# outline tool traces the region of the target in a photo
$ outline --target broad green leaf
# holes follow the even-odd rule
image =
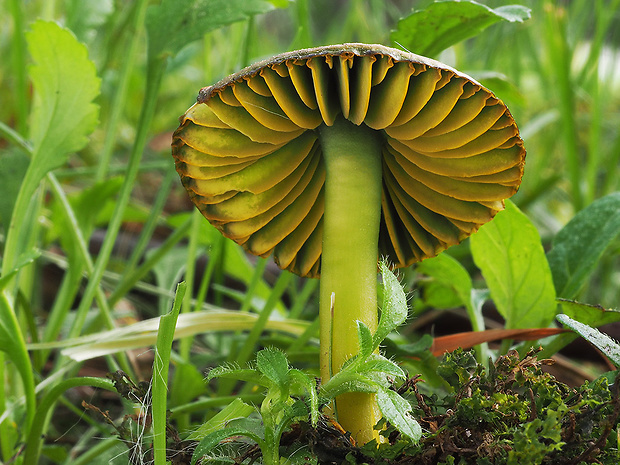
[[[242,401],[240,398],[236,398],[223,409],[207,421],[203,423],[186,438],[188,440],[201,440],[209,434],[213,432],[221,429],[230,421],[236,418],[245,418],[255,411],[254,407]]]
[[[484,276],[492,298],[499,312],[506,321],[506,329],[514,329],[536,327],[544,327],[550,324],[555,315],[557,304],[551,275],[538,232],[528,218],[511,201],[506,201],[506,209],[496,215],[495,219],[480,228],[478,232],[472,235],[470,244],[474,261]]]
[[[377,329],[373,337],[373,351],[389,334],[406,320],[408,313],[407,301],[406,296],[400,283],[394,274],[389,269],[385,262],[381,262],[380,266],[382,275],[383,285],[383,305],[381,311],[381,315]]]
[[[620,233],[620,191],[600,198],[578,213],[554,238],[552,248],[547,255],[558,296],[567,299],[575,298],[596,266],[604,252]]]
[[[603,352],[616,367],[620,367],[620,345],[610,337],[596,329],[572,319],[564,314],[557,315],[557,320],[561,323],[579,334],[585,339],[596,346],[601,352]]]
[[[33,155],[29,170],[36,172],[29,179],[34,185],[33,190],[46,173],[65,164],[69,154],[83,148],[88,141],[87,137],[94,129],[98,121],[99,106],[92,102],[100,92],[100,81],[96,74],[95,64],[88,59],[87,50],[68,29],[62,28],[53,22],[47,22],[39,20],[32,25],[32,29],[27,35],[28,48],[35,64],[29,70],[33,84],[34,94],[30,138],[33,144]]]
[[[257,353],[256,360],[257,368],[264,376],[272,381],[282,391],[286,391],[288,388],[289,378],[288,374],[290,369],[285,354],[279,350],[271,348],[261,350]]]
[[[399,45],[414,53],[427,56],[435,56],[445,49],[465,39],[475,36],[491,25],[501,21],[516,22],[522,22],[530,17],[530,9],[519,5],[508,5],[493,9],[482,4],[471,0],[455,1],[440,1],[430,4],[426,9],[415,11],[409,16],[400,20],[396,30],[392,32],[391,39],[394,44]]]
[[[266,12],[274,8],[271,2],[260,0],[162,0],[160,5],[151,5],[147,11],[146,24],[148,35],[149,60],[168,55],[175,55],[186,45],[203,37],[206,33],[227,25],[240,21],[246,20],[252,16]]]
[[[489,293],[484,290],[473,289],[472,279],[467,271],[458,261],[448,254],[444,253],[421,262],[418,266],[418,271],[434,279],[429,286],[425,286],[424,291],[425,301],[430,305],[437,303],[449,304],[453,306],[465,306],[474,331],[482,331],[485,327],[482,312],[482,306]],[[480,359],[487,359],[484,346],[479,355]],[[446,306],[438,308],[450,308]]]
[[[416,443],[421,438],[422,432],[420,425],[412,416],[412,408],[410,404],[396,392],[388,389],[379,389],[376,394],[377,402],[383,416],[405,436]]]
[[[472,287],[472,280],[465,268],[455,259],[446,253],[442,253],[432,258],[427,259],[419,263],[417,267],[417,271],[430,277],[443,288],[447,288],[453,292],[458,298],[460,305],[469,305]]]
[[[453,288],[442,283],[434,279],[430,279],[419,282],[420,297],[424,306],[427,307],[443,310],[456,308],[464,305],[462,300],[456,293]],[[413,306],[419,311],[420,309],[418,305]],[[424,261],[432,260],[433,259],[428,259]]]

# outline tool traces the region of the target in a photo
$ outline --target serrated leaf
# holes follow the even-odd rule
[[[260,0],[162,0],[160,5],[152,5],[147,9],[146,25],[148,36],[148,51],[150,59],[176,54],[186,45],[195,40],[202,38],[206,33],[227,25],[240,21],[246,20],[252,16],[266,12],[275,7],[271,2]]]
[[[471,0],[463,1],[443,1],[432,3],[424,10],[415,11],[409,16],[400,20],[396,30],[392,32],[391,39],[394,44],[399,45],[414,53],[427,56],[435,56],[445,49],[461,41],[476,35],[492,24],[503,21],[514,22],[522,22],[530,17],[530,9],[519,5],[509,5],[493,9],[482,4]]]
[[[287,390],[287,385],[289,382],[289,367],[288,362],[284,353],[276,349],[268,348],[258,352],[256,358],[256,364],[258,369],[264,376],[270,380],[283,391]]]
[[[406,376],[403,370],[394,362],[378,354],[373,354],[365,363],[360,366],[357,373],[364,375],[371,372],[375,372],[383,374],[384,376],[388,376],[396,378],[403,378]]]
[[[373,337],[371,332],[367,326],[361,321],[357,321],[358,338],[360,350],[359,356],[363,358],[367,357],[372,353],[375,348],[373,344]]]
[[[99,106],[93,102],[100,92],[100,80],[97,76],[94,63],[89,60],[86,47],[77,41],[72,32],[53,23],[39,20],[32,25],[32,29],[26,36],[29,50],[35,64],[30,67],[29,73],[33,83],[34,95],[30,137],[33,144],[33,155],[29,169],[36,172],[36,184],[48,172],[66,163],[69,154],[83,148],[88,141],[87,137],[94,129],[98,120]]]
[[[421,438],[422,432],[419,423],[413,418],[411,405],[396,392],[388,389],[379,389],[376,394],[377,403],[383,415],[399,432],[416,443]]]
[[[610,337],[596,329],[572,319],[564,314],[557,315],[557,320],[561,323],[579,334],[585,339],[597,347],[616,367],[620,367],[620,345]]]
[[[382,275],[383,287],[383,305],[381,311],[381,315],[377,329],[373,337],[373,351],[389,334],[406,320],[408,313],[407,301],[406,296],[400,283],[394,274],[389,269],[386,263],[381,262],[380,266]]]
[[[506,201],[506,209],[496,215],[494,219],[480,228],[470,239],[471,250],[474,261],[484,276],[492,298],[499,312],[506,321],[506,329],[541,327],[549,326],[555,315],[557,306],[551,273],[544,252],[538,231],[528,218],[510,201]]]
[[[218,366],[209,371],[206,380],[209,381],[215,378],[225,378],[238,380],[265,386],[265,378],[257,370],[249,368],[239,368],[232,366]]]
[[[547,255],[558,296],[568,299],[575,298],[598,263],[606,249],[620,235],[620,191],[596,200],[577,214],[555,237],[552,244],[552,248]]]

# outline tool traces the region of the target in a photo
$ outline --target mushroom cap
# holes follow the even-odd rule
[[[277,265],[301,276],[316,277],[320,274],[325,173],[317,128],[323,124],[331,126],[338,114],[357,125],[365,125],[382,134],[383,184],[379,252],[399,268],[430,257],[468,237],[504,207],[503,200],[515,194],[522,179],[525,151],[515,121],[503,102],[471,77],[434,60],[380,45],[344,44],[284,53],[248,67],[200,91],[197,101],[180,119],[180,125],[173,135],[172,152],[180,178],[194,204],[217,229],[255,255],[266,257],[272,254]]]

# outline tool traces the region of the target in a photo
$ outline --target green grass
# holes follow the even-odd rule
[[[193,2],[98,2],[7,1],[0,5],[0,89],[0,245],[2,264],[0,310],[0,459],[4,464],[19,456],[17,463],[128,463],[130,448],[114,438],[115,431],[98,414],[81,408],[82,399],[109,412],[117,425],[136,405],[127,400],[111,400],[101,392],[112,388],[104,374],[121,369],[134,381],[150,381],[155,337],[135,351],[113,350],[97,361],[76,361],[61,351],[73,343],[86,353],[102,332],[169,313],[179,281],[188,283],[184,300],[175,302],[182,320],[195,311],[235,310],[249,317],[242,323],[221,321],[217,331],[186,332],[166,356],[174,369],[167,381],[167,406],[173,413],[171,421],[183,435],[195,430],[228,403],[233,392],[260,404],[253,386],[228,380],[204,383],[205,370],[226,362],[247,363],[261,347],[274,346],[284,351],[292,365],[318,376],[318,284],[278,270],[270,260],[250,258],[194,212],[174,170],[168,143],[182,113],[192,104],[199,89],[256,60],[295,48],[354,41],[388,44],[399,18],[431,1],[220,1],[236,6],[232,17],[196,16],[182,6]],[[528,236],[540,265],[545,260],[541,251],[563,244],[573,253],[567,257],[556,251],[550,258],[556,296],[616,309],[620,282],[620,244],[614,231],[618,208],[620,146],[618,14],[620,0],[520,1],[532,10],[531,19],[521,23],[501,22],[435,56],[481,80],[505,101],[520,126],[528,153],[523,185],[513,200],[538,234]],[[480,297],[486,288],[513,329],[520,317],[515,299],[500,296],[474,243],[474,260],[466,243],[450,251],[453,262],[402,270],[403,280],[413,292],[414,313],[430,318],[450,309],[474,320],[475,329],[485,329]],[[561,312],[592,326],[617,320],[613,313],[565,304]],[[430,386],[439,385],[432,360],[425,365],[405,356],[399,360],[410,373],[422,372]],[[586,213],[568,231],[586,231],[589,236],[571,242],[558,232],[581,211]],[[410,326],[390,338],[402,345],[418,341],[421,335]],[[463,281],[445,283],[442,266],[452,267]],[[569,340],[563,336],[548,343],[553,353]],[[156,444],[156,462],[163,463],[162,442]],[[483,3],[494,8],[514,2],[490,0]],[[537,324],[546,325],[554,316],[551,308]],[[568,275],[558,279],[564,258]],[[61,45],[58,54],[50,48],[56,39]],[[497,349],[481,347],[479,357]],[[583,254],[581,265],[568,258]],[[162,411],[153,427],[162,428]],[[77,391],[78,386],[91,386],[97,390]],[[604,219],[587,212],[606,211]],[[153,388],[162,397],[162,385]]]

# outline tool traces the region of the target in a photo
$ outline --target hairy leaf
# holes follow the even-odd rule
[[[360,357],[364,358],[369,356],[375,348],[373,344],[373,338],[371,332],[365,324],[361,321],[357,321],[358,337],[360,349]]]
[[[397,364],[386,358],[378,354],[374,354],[359,368],[358,373],[366,375],[371,372],[375,372],[381,374],[384,379],[387,375],[394,378],[403,378],[406,376],[404,372]]]
[[[267,378],[270,380],[283,391],[285,391],[289,382],[289,378],[288,374],[289,370],[288,362],[284,353],[276,349],[269,348],[258,351],[256,359],[258,370]]]
[[[385,263],[381,262],[381,270],[383,282],[383,292],[384,296],[380,320],[376,331],[373,338],[373,351],[382,342],[385,337],[405,321],[408,314],[408,310],[406,296],[400,283],[396,277],[389,269]]]
[[[263,386],[267,384],[266,380],[257,370],[249,368],[238,368],[234,366],[218,366],[209,371],[206,380],[209,381],[215,378],[225,378],[238,380],[257,384]]]
[[[376,395],[378,405],[384,417],[404,435],[416,443],[421,437],[422,433],[420,425],[412,416],[412,409],[410,404],[396,392],[388,389],[379,389]]]
[[[538,232],[533,224],[512,202],[506,201],[506,210],[497,214],[494,220],[481,227],[479,231],[471,236],[471,249],[474,261],[481,271],[488,285],[491,296],[499,311],[506,321],[506,329],[545,327],[553,320],[556,310],[555,292],[551,275]]]

